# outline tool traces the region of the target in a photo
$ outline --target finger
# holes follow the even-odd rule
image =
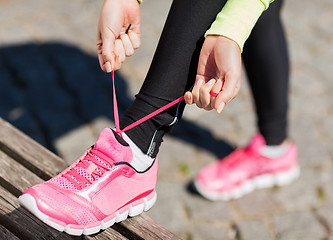
[[[110,62],[106,61],[106,63],[103,57],[102,50],[102,46],[103,42],[100,35],[99,35],[96,42],[96,46],[98,58],[101,69],[105,72],[111,72],[111,66]]]
[[[209,111],[213,109],[210,104],[208,105],[204,108],[204,110]]]
[[[126,57],[125,56],[125,50],[121,40],[120,39],[116,39],[115,42],[115,53],[118,57],[119,55],[119,60],[122,64],[124,62]]]
[[[192,96],[193,102],[194,103],[200,108],[201,108],[199,97],[200,96],[199,93],[201,87],[204,83],[204,80],[200,78],[201,79],[197,79],[197,80],[191,92],[192,92]]]
[[[189,92],[186,92],[184,96],[184,101],[185,99],[186,104],[191,105],[194,103],[193,100],[192,93],[188,91]]]
[[[226,104],[230,102],[236,95],[235,94],[235,89],[237,85],[238,81],[240,81],[240,76],[236,75],[238,74],[227,73],[225,76],[225,79],[223,87],[221,93],[217,96],[214,108],[216,109],[218,113],[221,113],[225,105]]]
[[[110,62],[109,61],[105,62],[101,53],[100,55],[99,53],[98,58],[101,69],[105,72],[110,72],[112,71],[112,67]]]
[[[127,34],[122,34],[121,33],[120,38],[123,44],[125,51],[125,55],[128,57],[133,55],[134,53],[134,49],[130,40]]]
[[[216,82],[216,80],[214,79],[212,79],[210,80],[200,88],[199,94],[200,94],[199,98],[202,108],[207,109],[207,111],[210,107],[210,101],[211,97],[209,93],[211,90],[213,86]]]
[[[113,69],[115,71],[120,69],[121,67],[121,63],[119,59],[119,56],[116,55],[115,58]]]
[[[239,80],[236,85],[234,92],[234,93],[235,98],[238,94],[241,88],[241,80]]]
[[[109,62],[111,66],[111,68],[113,68],[114,62],[114,50],[115,38],[114,34],[110,31],[109,30],[105,30],[101,35],[102,44],[101,42],[102,57],[103,63]],[[111,71],[111,69],[104,69],[107,71]]]
[[[214,85],[211,90],[212,92],[217,93],[219,94],[222,89],[223,83],[221,79],[218,79]],[[216,97],[212,96],[210,96],[211,100],[210,98],[211,103],[211,107],[214,108],[216,100]]]
[[[134,49],[135,49],[139,48],[141,44],[140,36],[141,35],[135,32],[130,30],[128,33],[128,36]]]

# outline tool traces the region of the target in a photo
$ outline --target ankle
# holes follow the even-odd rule
[[[261,148],[260,153],[262,155],[271,158],[276,158],[281,156],[286,153],[291,143],[290,140],[286,139],[283,142],[277,145],[266,145]]]
[[[154,158],[152,158],[143,152],[131,139],[126,133],[123,133],[123,138],[129,145],[131,149],[133,154],[133,158],[131,162],[130,163],[136,170],[140,172],[144,171],[150,167],[154,161]]]

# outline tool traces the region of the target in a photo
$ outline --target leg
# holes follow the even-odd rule
[[[289,67],[286,43],[279,15],[282,1],[276,0],[260,18],[245,46],[243,56],[244,63],[247,71],[257,110],[259,130],[262,135],[257,134],[245,148],[239,148],[225,158],[220,161],[214,162],[202,169],[197,176],[194,183],[200,194],[209,199],[214,200],[228,200],[238,198],[256,189],[271,187],[275,185],[281,186],[289,183],[299,176],[299,170],[297,162],[297,149],[295,144],[290,143],[279,145],[286,137],[287,119],[287,97],[289,73]],[[265,146],[268,145],[278,145],[280,146]]]
[[[162,34],[150,68],[147,76],[142,87],[133,104],[126,112],[120,123],[122,129],[135,121],[172,101],[181,96],[193,85],[195,78],[197,68],[197,64],[201,48],[204,39],[203,35],[225,3],[225,0],[210,0],[204,1],[182,0],[175,0],[172,5]],[[148,121],[126,132],[126,133],[139,147],[142,151],[150,156],[155,157],[163,136],[170,128],[171,123],[180,117],[184,108],[184,104],[171,108]]]
[[[289,68],[289,64],[286,41],[280,17],[280,11],[283,0],[278,0],[271,4],[268,10],[261,16],[245,46],[243,55],[243,59],[252,90],[255,102],[258,119],[259,132],[263,135],[268,145],[277,145],[287,138],[287,116],[288,94]]]

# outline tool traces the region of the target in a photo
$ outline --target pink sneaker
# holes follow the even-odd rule
[[[239,198],[245,194],[249,193],[256,189],[267,188],[275,185],[280,186],[288,184],[299,177],[299,168],[297,162],[297,149],[295,144],[291,143],[283,156],[275,158],[269,158],[260,154],[260,150],[265,144],[264,138],[259,134],[257,134],[246,148],[242,149],[242,148],[237,149],[228,156],[220,161],[211,164],[202,169],[194,180],[194,184],[199,193],[206,198],[214,201],[221,200],[226,201]]]
[[[26,208],[41,220],[50,226],[60,231],[64,231],[71,235],[92,234],[109,227],[115,223],[125,220],[129,216],[134,216],[146,211],[152,207],[156,200],[155,188],[157,173],[157,160],[155,160],[150,168],[144,172],[137,172],[130,164],[133,157],[132,151],[128,144],[117,134],[110,129],[104,129],[101,133],[97,141],[94,146],[87,150],[85,154],[63,172],[44,183],[33,186],[24,192],[19,198],[20,204]]]

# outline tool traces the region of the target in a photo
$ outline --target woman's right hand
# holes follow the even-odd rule
[[[98,57],[101,68],[104,72],[110,72],[113,70],[117,70],[120,68],[126,57],[133,55],[135,49],[139,47],[141,43],[140,18],[140,9],[137,0],[104,0],[99,19],[97,33],[97,39],[96,44]]]

